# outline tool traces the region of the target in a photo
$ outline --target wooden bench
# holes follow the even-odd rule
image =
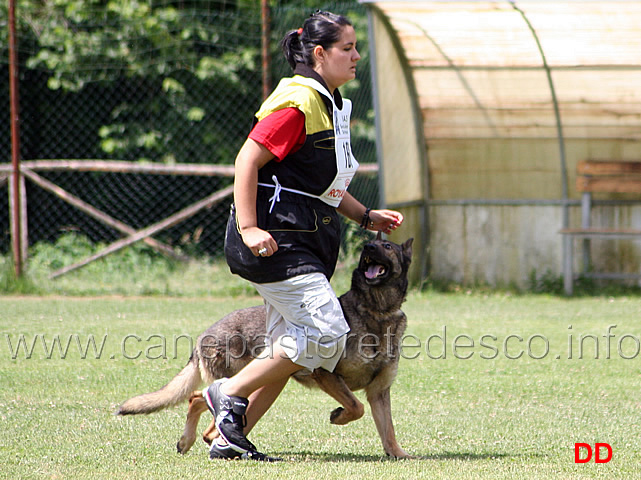
[[[573,238],[583,238],[583,276],[591,278],[617,278],[622,279],[641,278],[641,274],[619,273],[615,272],[605,273],[599,273],[591,272],[590,239],[594,238],[617,239],[641,239],[641,230],[629,228],[604,228],[592,227],[591,221],[592,199],[592,193],[636,193],[641,194],[641,162],[633,161],[581,161],[577,166],[576,190],[582,193],[581,202],[581,228],[566,228],[559,231],[566,237],[567,244],[563,268],[565,293],[571,295],[573,291],[574,274],[573,269]]]

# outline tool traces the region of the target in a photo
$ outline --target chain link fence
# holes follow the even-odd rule
[[[145,173],[102,168],[106,161],[128,162],[129,166],[232,165],[262,98],[261,15],[259,2],[192,1],[169,2],[143,1],[102,2],[70,0],[53,5],[30,2],[17,3],[21,161],[38,177],[64,191],[63,196],[43,187],[27,175],[26,190],[29,246],[39,242],[53,242],[67,231],[77,232],[96,242],[113,242],[122,238],[124,232],[69,203],[68,197],[82,201],[135,232],[157,223],[231,184],[233,177],[189,173]],[[344,87],[344,95],[354,101],[352,137],[355,154],[361,163],[376,163],[375,138],[369,62],[367,52],[367,22],[364,7],[354,1],[321,4],[320,8],[348,15],[357,28],[361,60],[357,79]],[[192,255],[221,255],[230,198],[226,198],[157,233],[155,238]],[[0,253],[11,250],[9,183],[11,154],[8,49],[2,42],[0,54],[0,100]],[[302,2],[271,2],[270,76],[272,85],[291,71],[280,53],[279,40],[287,30],[299,27],[313,9]],[[349,191],[370,207],[377,205],[378,187],[376,175],[358,175]],[[6,35],[6,25],[0,25],[0,32]]]

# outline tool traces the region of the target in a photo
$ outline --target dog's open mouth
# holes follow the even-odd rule
[[[369,266],[368,267],[364,274],[365,274],[366,278],[371,279],[378,278],[376,277],[384,276],[386,272],[386,270],[385,266],[381,265],[374,264]]]
[[[388,272],[388,268],[387,266],[377,262],[377,261],[369,256],[365,256],[361,265],[361,269],[368,280],[372,280],[384,278]]]

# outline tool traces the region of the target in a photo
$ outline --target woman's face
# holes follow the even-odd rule
[[[347,25],[343,27],[339,40],[328,49],[324,49],[318,45],[321,50],[317,52],[315,69],[324,79],[333,94],[334,89],[355,78],[357,61],[361,58],[356,48],[356,37],[354,27]]]

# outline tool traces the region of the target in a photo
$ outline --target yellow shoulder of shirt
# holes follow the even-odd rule
[[[329,130],[333,131],[333,126],[326,107],[321,97],[321,94],[313,88],[308,86],[295,83],[296,76],[292,79],[283,79],[269,97],[264,101],[256,115],[259,121],[274,112],[285,108],[294,107],[299,109],[305,116],[305,129],[307,135],[312,135],[321,131]]]

